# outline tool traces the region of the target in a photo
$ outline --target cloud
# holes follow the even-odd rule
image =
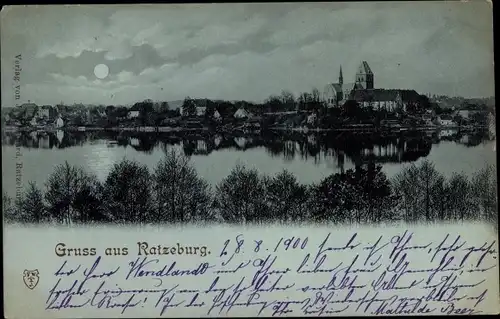
[[[257,15],[249,17],[243,10],[232,10],[231,15],[221,16],[218,8],[208,5],[202,9],[186,10],[186,8],[169,10],[157,10],[153,8],[134,10],[127,10],[119,11],[109,17],[107,23],[86,16],[72,22],[64,36],[56,41],[50,41],[38,50],[37,57],[43,57],[52,54],[60,58],[80,56],[84,51],[95,52],[106,52],[105,56],[106,60],[126,59],[133,55],[133,48],[146,44],[154,47],[161,56],[169,58],[176,58],[182,53],[194,49],[208,50],[216,45],[233,44],[258,31],[266,20]]]
[[[128,45],[124,43],[122,43],[108,50],[104,56],[105,59],[109,61],[110,60],[124,60],[129,58],[133,56],[133,52],[132,48]]]
[[[92,83],[84,76],[79,76],[75,78],[73,77],[61,74],[53,73],[49,74],[56,83],[61,84],[72,86],[88,86]]]
[[[122,82],[120,83],[125,83],[129,82],[133,80],[134,74],[131,72],[126,71],[122,71],[116,75],[117,81]]]

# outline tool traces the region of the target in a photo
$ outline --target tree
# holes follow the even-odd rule
[[[8,223],[20,222],[20,215],[13,200],[10,196],[8,196],[6,192],[3,192],[2,199],[2,210],[5,222]]]
[[[400,199],[403,209],[406,213],[406,219],[415,221],[423,217],[428,221],[432,220],[440,216],[444,218],[446,214],[445,204],[449,201],[446,196],[447,191],[446,184],[443,176],[437,172],[433,164],[426,160],[418,166],[413,164],[403,169],[394,179],[394,190]]]
[[[419,169],[419,184],[422,191],[422,206],[424,209],[425,217],[427,221],[433,220],[435,216],[433,216],[433,201],[432,203],[433,195],[433,191],[440,188],[442,185],[436,185],[437,182],[441,184],[441,179],[439,179],[439,174],[436,170],[433,164],[431,164],[428,160],[424,160],[421,165]]]
[[[291,111],[295,110],[295,100],[294,96],[291,92],[283,90],[281,94],[281,102],[283,106],[286,111]]]
[[[354,176],[349,179],[355,185],[359,185],[362,191],[362,195],[365,203],[364,209],[366,213],[368,221],[378,222],[389,217],[387,212],[391,211],[394,204],[394,199],[391,192],[391,186],[386,176],[382,171],[382,166],[370,163],[365,166],[357,166],[354,172]]]
[[[496,222],[498,210],[497,201],[497,186],[495,170],[492,166],[488,166],[478,171],[473,177],[471,184],[471,194],[475,205],[478,209],[473,211],[475,214],[475,218],[479,219],[479,218],[490,221]]]
[[[306,108],[306,103],[304,93],[302,95],[301,93],[297,99],[298,109],[301,110],[305,110]]]
[[[107,213],[116,221],[124,223],[145,223],[148,219],[152,208],[151,187],[151,177],[147,167],[136,162],[123,159],[122,161],[114,165],[106,180],[104,185],[105,193],[105,201]]]
[[[342,117],[345,117],[358,120],[362,118],[363,111],[362,109],[356,101],[352,100],[347,100],[342,107],[342,111],[341,113]]]
[[[480,216],[474,212],[480,212],[480,193],[487,192],[488,186],[487,175],[477,174],[472,184],[465,175],[456,173],[447,181],[434,167],[429,161],[423,161],[421,165],[417,166],[413,164],[405,169],[394,178],[394,192],[399,196],[400,208],[406,212],[407,220],[416,220],[424,216],[427,221],[439,219],[474,219]]]
[[[321,98],[321,95],[318,89],[317,88],[313,88],[312,91],[312,101],[315,102],[320,102]]]
[[[420,194],[418,181],[419,175],[419,171],[415,164],[406,167],[393,178],[393,190],[399,201],[398,209],[404,212],[406,221],[416,221],[418,218],[418,202]]]
[[[224,119],[231,119],[233,118],[233,114],[235,113],[237,109],[235,105],[231,102],[227,101],[219,101],[218,103],[217,101],[217,106],[216,108]]]
[[[80,219],[80,207],[77,203],[77,199],[82,193],[86,189],[95,187],[92,185],[97,179],[79,167],[71,166],[66,160],[65,164],[56,166],[54,172],[50,175],[45,185],[46,188],[45,199],[49,205],[49,213],[61,223],[70,224]],[[88,199],[79,199],[85,201]]]
[[[266,108],[268,112],[278,112],[283,110],[283,103],[281,97],[276,95],[271,95],[265,102],[265,108]]]
[[[27,190],[26,191],[21,204],[21,214],[25,222],[39,223],[48,221],[50,217],[48,213],[45,205],[43,201],[43,196],[42,191],[38,188],[34,182],[30,182]]]
[[[406,101],[406,113],[411,114],[418,114],[420,110],[419,104],[418,101],[410,99]]]
[[[109,116],[112,114],[113,114],[114,110],[116,109],[115,106],[111,105],[107,105],[109,106],[106,106],[105,111],[106,115]]]
[[[488,124],[488,117],[486,113],[484,112],[476,112],[471,115],[471,119],[474,124],[480,126],[487,126]]]
[[[153,186],[155,197],[155,220],[161,222],[167,221],[172,222],[179,222],[196,221],[208,219],[208,209],[210,202],[210,197],[208,184],[198,176],[194,168],[190,165],[187,157],[181,155],[177,152],[173,150],[166,153],[164,158],[157,164],[152,178],[154,182]]]
[[[253,222],[259,220],[260,216],[266,215],[263,197],[264,191],[264,185],[256,169],[248,169],[241,165],[237,165],[226,178],[223,179],[217,186],[215,194],[215,208],[219,211],[222,218],[229,223],[238,223]]]
[[[86,123],[85,122],[82,115],[80,114],[76,116],[74,120],[74,124],[77,126],[82,126]]]
[[[169,110],[167,113],[167,117],[173,118],[181,116],[180,111],[180,109],[177,109],[173,110]]]
[[[167,113],[169,111],[170,107],[168,103],[169,102],[164,101],[160,103],[160,107],[158,112],[161,113]]]
[[[122,118],[127,116],[129,109],[125,107],[122,106],[115,108],[112,115],[118,118]]]
[[[210,100],[207,100],[205,114],[204,113],[205,120],[210,121],[214,119],[214,115],[216,110],[216,103]]]
[[[103,206],[104,198],[103,199],[104,190],[103,186],[94,174],[89,174],[87,177],[87,181],[76,195],[74,202],[74,207],[79,213],[78,221],[85,223],[92,222],[107,222],[111,220],[107,214]]]
[[[390,184],[385,175],[381,170],[381,166],[376,166],[373,164],[369,164],[365,167],[360,165],[356,166],[355,170],[350,169],[343,173],[337,173],[329,176],[316,185],[312,186],[309,206],[312,214],[311,217],[317,221],[327,221],[342,222],[347,220],[359,222],[366,221],[378,222],[384,219],[392,218],[391,214],[394,201],[391,191]]]
[[[318,222],[330,221],[341,222],[349,218],[351,213],[357,211],[359,212],[360,196],[361,190],[357,187],[347,182],[346,175],[337,173],[329,176],[322,180],[319,184],[313,185],[310,192],[311,194],[310,200],[308,205],[309,207],[312,219]]]
[[[138,118],[141,125],[148,126],[153,125],[155,121],[154,110],[154,104],[152,100],[150,99],[143,100],[145,101],[135,103],[131,110],[134,110],[139,111],[139,118]]]
[[[449,182],[449,209],[452,215],[452,218],[456,219],[465,220],[470,218],[473,210],[473,204],[471,196],[470,198],[471,191],[471,187],[470,183],[465,175],[454,173]]]
[[[312,91],[311,98],[311,102],[310,109],[313,110],[317,111],[321,110],[324,106],[321,100],[321,96],[320,92],[317,88],[313,88]]]
[[[436,178],[431,188],[431,197],[430,199],[432,203],[435,214],[436,219],[443,220],[447,218],[448,194],[448,183],[443,175],[439,174]]]
[[[294,175],[288,171],[284,170],[272,178],[268,178],[264,180],[266,202],[268,206],[269,218],[271,218],[283,221],[297,221],[305,217],[303,213],[307,211],[307,187],[299,183]]]
[[[190,97],[186,97],[183,102],[182,106],[183,114],[181,115],[186,116],[195,116],[196,114],[196,107],[195,103]]]

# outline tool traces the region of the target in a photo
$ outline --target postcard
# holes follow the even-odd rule
[[[264,3],[44,6],[7,6],[1,10],[1,100],[4,317],[9,318],[118,318],[371,316],[496,314],[500,313],[497,185],[492,3],[485,1],[424,2]]]

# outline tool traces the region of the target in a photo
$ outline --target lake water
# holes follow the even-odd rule
[[[427,159],[433,162],[437,170],[449,177],[455,172],[462,172],[470,175],[486,165],[495,165],[496,160],[494,148],[496,141],[491,139],[486,132],[465,133],[451,130],[438,132],[416,133],[395,133],[383,136],[372,133],[309,133],[223,134],[207,132],[147,133],[121,132],[76,132],[36,133],[2,132],[2,151],[3,189],[11,196],[15,196],[16,176],[16,162],[22,163],[22,183],[27,186],[29,181],[34,181],[41,187],[56,165],[68,162],[73,165],[78,165],[96,174],[101,180],[105,179],[113,164],[124,158],[135,160],[148,166],[151,171],[168,150],[175,149],[188,156],[199,174],[211,184],[215,185],[228,175],[235,165],[240,164],[255,168],[265,174],[274,174],[286,169],[293,173],[303,183],[316,182],[333,173],[352,168],[358,163],[376,162],[381,164],[388,177],[394,176],[406,165]],[[16,147],[21,153],[16,160]]]

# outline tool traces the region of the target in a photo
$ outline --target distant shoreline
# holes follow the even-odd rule
[[[488,126],[450,126],[429,126],[407,127],[376,127],[369,125],[351,125],[335,128],[315,128],[293,127],[270,127],[266,130],[273,131],[301,132],[305,133],[314,132],[343,132],[347,131],[360,132],[366,132],[389,131],[394,132],[417,131],[432,131],[449,130],[451,129],[465,131],[488,128]],[[4,126],[1,131],[14,132],[50,132],[65,131],[76,132],[99,131],[127,131],[151,133],[160,132],[172,132],[195,131],[208,131],[208,127],[193,128],[175,127],[162,126],[158,127],[94,127],[88,126],[74,127],[52,128],[19,127],[13,126]],[[246,131],[253,132],[260,131],[260,129],[255,129],[227,128],[222,131]]]

